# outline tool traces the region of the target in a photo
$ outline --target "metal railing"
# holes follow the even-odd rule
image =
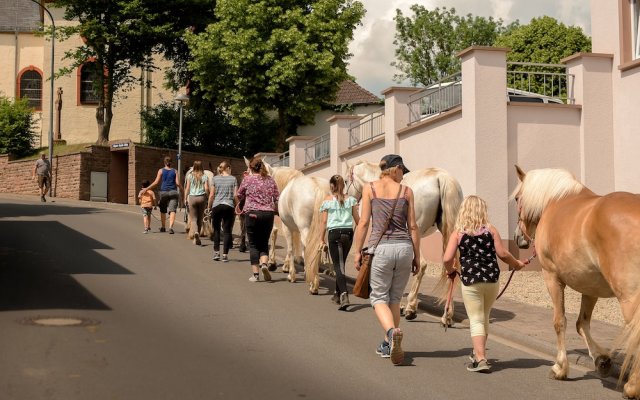
[[[323,160],[329,158],[330,154],[330,139],[329,132],[311,141],[306,145],[305,150],[305,165],[306,165]]]
[[[538,98],[542,100],[537,102],[575,104],[574,91],[574,87],[575,75],[566,73],[567,69],[565,65],[561,64],[552,64],[517,62],[509,62],[507,65],[507,81],[508,95],[511,100],[514,98],[525,98],[529,99]]]
[[[370,141],[385,134],[385,128],[384,107],[364,116],[359,120],[351,123],[349,130],[349,149]]]
[[[410,119],[409,124],[415,123],[453,108],[461,104],[462,96],[462,74],[459,72],[444,78],[437,82],[410,96],[408,105],[410,110]]]
[[[271,163],[270,163],[272,167],[287,167],[291,164],[288,163],[290,162],[289,151],[286,151],[280,155],[275,157]]]

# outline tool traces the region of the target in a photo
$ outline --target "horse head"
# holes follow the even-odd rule
[[[528,249],[533,238],[528,234],[527,225],[523,219],[522,194],[523,183],[524,183],[527,174],[517,165],[515,165],[516,171],[519,181],[519,182],[511,197],[515,201],[518,214],[518,221],[514,233],[514,240],[519,248],[524,249]]]
[[[359,201],[361,198],[364,185],[375,180],[379,179],[380,173],[381,171],[378,165],[370,162],[360,160],[355,164],[348,167],[347,194],[354,197]]]

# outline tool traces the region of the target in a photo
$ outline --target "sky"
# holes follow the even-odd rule
[[[404,16],[411,16],[410,5],[419,4],[429,9],[445,6],[449,8],[454,7],[459,15],[473,14],[479,16],[501,18],[507,23],[517,20],[522,24],[528,23],[532,18],[547,15],[555,18],[567,25],[574,25],[582,27],[586,34],[590,36],[590,14],[589,1],[583,0],[420,0],[360,0],[367,11],[361,25],[356,28],[353,41],[350,45],[350,51],[353,55],[349,62],[349,73],[356,78],[357,83],[379,97],[382,90],[391,86],[404,84],[393,81],[393,77],[398,71],[389,64],[395,59],[395,47],[393,43],[395,32],[395,23],[393,19],[397,9],[402,10]]]

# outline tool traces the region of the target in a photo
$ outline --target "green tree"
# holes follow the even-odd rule
[[[437,8],[429,10],[423,6],[415,4],[410,8],[414,15],[405,17],[400,9],[396,10],[396,32],[394,44],[396,45],[396,60],[390,64],[395,67],[401,72],[393,77],[398,83],[407,79],[414,85],[421,84],[426,86],[460,70],[460,62],[457,56],[458,52],[470,46],[478,45],[491,46],[501,33],[512,29],[518,25],[517,21],[506,27],[501,19],[495,20],[491,17],[487,18],[469,15],[463,16],[457,15],[454,8]]]
[[[272,133],[276,128],[274,123],[266,119],[256,120],[248,128],[243,128],[232,125],[228,116],[220,109],[207,100],[192,97],[189,106],[184,109],[183,120],[182,145],[184,150],[216,154],[222,154],[233,157],[241,157],[248,154],[254,154],[274,146]],[[178,143],[179,120],[175,107],[172,103],[162,103],[154,107],[143,111],[141,115],[146,129],[146,136],[145,143],[152,146],[170,148],[176,148]]]
[[[210,0],[54,0],[54,6],[63,8],[65,20],[78,22],[76,24],[60,27],[56,30],[59,39],[64,40],[76,35],[82,36],[84,44],[65,53],[64,58],[72,61],[71,65],[59,71],[59,75],[69,74],[85,62],[93,60],[98,71],[105,71],[97,74],[95,89],[100,101],[96,109],[96,117],[98,128],[98,143],[108,142],[113,114],[114,97],[119,90],[125,90],[139,79],[133,75],[133,68],[153,68],[153,55],[166,53],[170,55],[180,44],[184,30],[206,17],[211,17],[215,2]]]
[[[580,27],[566,25],[549,16],[544,16],[539,18],[533,18],[529,24],[519,26],[504,33],[495,40],[495,46],[511,48],[511,50],[507,55],[507,60],[513,62],[558,63],[564,58],[579,52],[591,52],[591,39],[585,35]]]
[[[361,2],[350,0],[218,0],[215,11],[218,21],[208,26],[204,32],[187,36],[193,59],[190,63],[190,68],[205,95],[227,111],[232,123],[238,126],[248,126],[254,121],[273,111],[277,112],[276,150],[283,150],[287,133],[291,128],[290,123],[296,119],[309,123],[323,103],[331,101],[337,92],[340,82],[348,78],[346,62],[349,57],[348,45],[353,36],[353,31],[365,13]]]
[[[0,154],[10,153],[19,156],[23,156],[33,151],[35,138],[34,129],[33,110],[28,104],[28,100],[20,99],[13,101],[3,96],[0,96]]]

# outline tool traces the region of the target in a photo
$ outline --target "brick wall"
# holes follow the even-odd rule
[[[83,200],[90,200],[91,182],[91,171],[111,173],[111,148],[107,146],[88,146],[83,152],[61,156],[55,156],[52,163],[52,181],[53,193],[55,197]],[[163,167],[163,160],[165,156],[170,156],[175,160],[177,151],[173,150],[136,145],[131,143],[127,150],[115,150],[129,153],[128,164],[127,200],[129,204],[136,204],[138,192],[144,179],[155,180],[158,169]],[[0,193],[6,193],[25,194],[37,196],[39,193],[36,182],[31,178],[35,164],[35,160],[22,161],[13,161],[9,155],[0,155]],[[243,172],[246,168],[243,160],[235,158],[188,152],[183,152],[183,169],[191,167],[196,159],[202,161],[205,169],[209,169],[209,163],[214,170],[224,159],[232,164],[232,173],[240,180]]]

